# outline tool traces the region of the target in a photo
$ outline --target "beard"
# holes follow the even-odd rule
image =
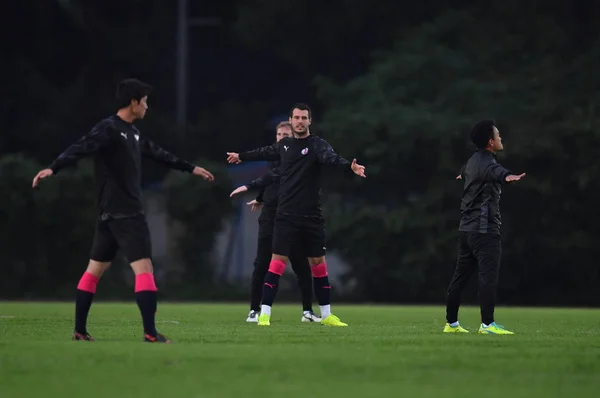
[[[304,129],[303,129],[299,131],[298,130],[294,130],[294,134],[301,137],[307,135],[308,131],[305,127]]]

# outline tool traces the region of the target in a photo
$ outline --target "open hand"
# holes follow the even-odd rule
[[[40,171],[39,171],[35,177],[34,177],[32,185],[33,188],[36,188],[41,180],[48,177],[52,176],[54,174],[52,170],[53,169],[44,169]]]
[[[207,170],[201,167],[196,166],[193,171],[193,173],[194,175],[203,177],[204,179],[210,181],[211,183],[215,179],[212,173],[211,173]]]
[[[237,194],[240,193],[247,191],[249,189],[244,185],[237,188],[233,191],[231,192],[230,197],[232,197]]]
[[[252,200],[252,201],[247,203],[247,205],[251,206],[251,211],[255,212],[261,209],[262,205],[262,203],[257,201],[258,200]]]
[[[526,173],[523,173],[519,175],[510,175],[506,176],[505,181],[507,182],[511,182],[518,181],[525,176],[526,176]]]
[[[365,166],[359,165],[356,160],[357,159],[353,159],[353,161],[351,165],[351,168],[352,170],[355,174],[364,178],[366,178],[365,171]]]
[[[242,162],[241,161],[239,158],[239,154],[234,152],[227,152],[227,159],[228,163],[234,164],[238,164]]]

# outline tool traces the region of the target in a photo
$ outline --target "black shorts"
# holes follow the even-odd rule
[[[307,257],[321,257],[325,255],[326,251],[326,236],[325,223],[323,217],[319,216],[296,216],[281,214],[277,214],[275,219],[273,241],[273,253],[289,257],[292,253],[293,247],[300,250]]]
[[[90,257],[92,260],[100,262],[110,262],[114,260],[118,249],[122,251],[129,263],[142,259],[151,258],[152,249],[149,228],[145,216],[141,214],[133,217],[98,220],[95,234]]]

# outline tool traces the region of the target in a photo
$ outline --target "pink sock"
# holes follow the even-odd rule
[[[94,294],[96,293],[97,283],[98,285],[99,278],[98,278],[92,274],[86,271],[82,276],[78,284],[77,289],[79,290],[88,292]]]
[[[330,302],[331,286],[329,282],[327,266],[325,262],[311,267],[313,278],[313,282],[316,296],[321,310],[321,314],[323,318],[325,318],[330,315]]]
[[[326,263],[322,263],[311,267],[311,270],[313,277],[318,278],[322,278],[328,276],[328,271]]]
[[[136,275],[135,288],[135,292],[148,291],[156,291],[158,290],[155,283],[154,277],[152,273],[144,273]]]
[[[282,276],[286,268],[286,262],[279,260],[271,260],[268,271],[277,275]]]

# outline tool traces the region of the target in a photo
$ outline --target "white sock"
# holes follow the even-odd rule
[[[453,323],[448,324],[452,327],[456,327],[459,326],[459,322],[457,321]]]
[[[325,305],[323,306],[319,306],[320,308],[321,318],[326,318],[331,315],[330,305]]]
[[[271,313],[271,306],[265,305],[261,305],[261,315],[264,314],[269,315],[270,317]]]

